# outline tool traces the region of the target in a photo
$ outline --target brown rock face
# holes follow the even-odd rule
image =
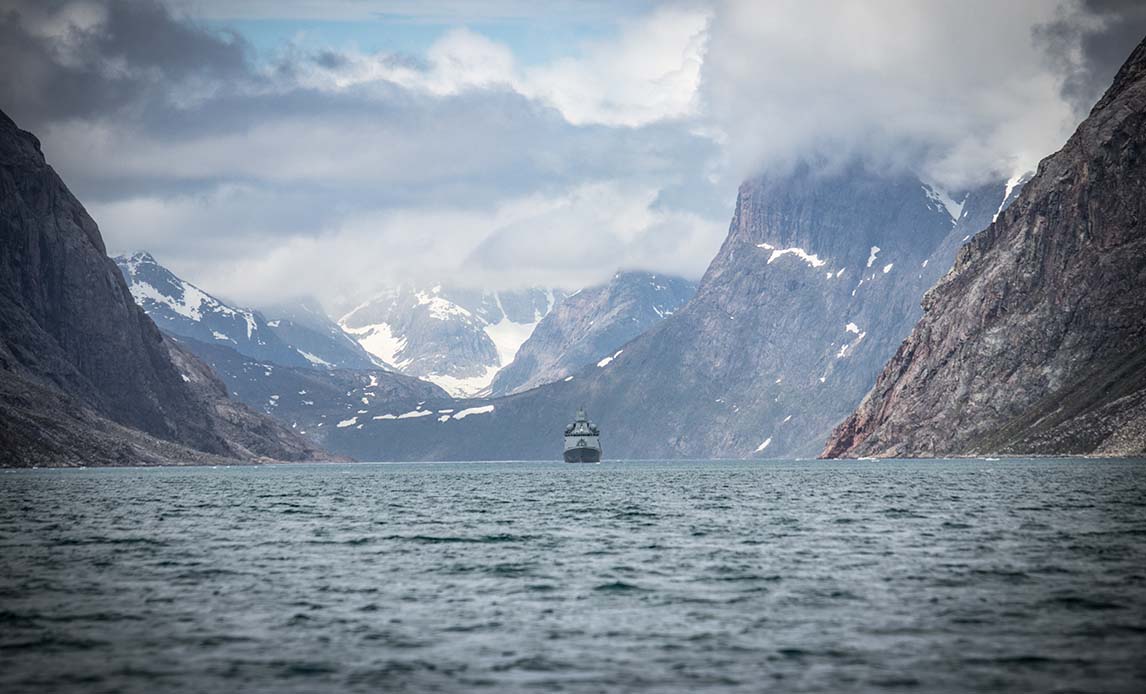
[[[1110,88],[1061,151],[1044,160],[1017,200],[960,251],[954,268],[924,297],[924,316],[887,365],[858,409],[835,429],[823,452],[824,457],[1002,454],[1146,454],[1146,192],[1146,40],[1136,48]]]
[[[266,419],[227,400],[225,388],[195,359],[167,342],[134,302],[116,265],[108,258],[97,226],[44,159],[37,138],[19,128],[0,112],[0,465],[109,464],[192,462],[213,457],[237,459],[307,459],[319,454],[313,447]]]

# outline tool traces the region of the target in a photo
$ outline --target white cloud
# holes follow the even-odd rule
[[[616,39],[589,45],[581,56],[561,60],[527,70],[519,86],[522,93],[543,99],[558,108],[569,122],[576,124],[595,123],[626,126],[636,126],[668,118],[683,118],[697,115],[697,92],[707,33],[708,12],[669,7],[627,24]]]
[[[736,175],[747,176],[759,167],[808,155],[839,159],[861,154],[888,165],[915,168],[926,177],[947,185],[959,185],[1029,167],[1060,146],[1079,118],[1060,95],[1061,79],[1051,71],[1045,56],[1032,39],[1032,27],[1055,17],[1055,5],[1041,0],[1018,0],[1004,3],[982,0],[954,3],[921,3],[902,0],[876,0],[862,3],[789,2],[771,3],[736,1],[721,3],[712,21],[702,87],[709,115],[728,138],[730,164]]]
[[[709,14],[700,10],[668,7],[623,23],[616,37],[588,43],[572,55],[532,67],[519,65],[508,47],[465,28],[450,30],[428,48],[424,67],[403,62],[386,53],[346,53],[344,62],[328,67],[313,64],[303,76],[306,85],[321,89],[342,89],[380,80],[437,95],[453,95],[465,90],[502,86],[557,109],[568,122],[575,125],[639,126],[667,119],[697,116],[697,90],[699,86]]]
[[[259,211],[275,207],[273,192],[227,185],[206,194],[174,198],[144,197],[90,206],[103,229],[127,229],[133,232],[106,234],[112,254],[147,248],[177,273],[215,293],[255,306],[288,296],[316,295],[331,307],[351,303],[401,282],[449,281],[452,285],[501,288],[535,285],[577,288],[605,280],[618,268],[647,268],[696,276],[703,271],[724,236],[723,223],[688,212],[657,209],[658,189],[614,181],[584,182],[567,192],[552,195],[536,194],[496,201],[485,207],[447,206],[364,210],[332,220],[319,232],[283,229],[293,211],[288,205],[273,217],[260,217]],[[238,224],[244,224],[243,235],[212,232]]]

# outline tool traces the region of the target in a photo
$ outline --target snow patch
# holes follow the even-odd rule
[[[432,410],[414,410],[398,415],[396,419],[407,419],[423,417],[434,414]]]
[[[497,366],[487,366],[481,375],[470,377],[456,377],[443,374],[432,373],[422,377],[446,390],[453,397],[458,398],[467,397],[479,394],[488,388],[499,369]]]
[[[528,323],[517,323],[510,320],[503,312],[503,318],[497,323],[484,326],[483,330],[494,344],[497,350],[500,366],[505,366],[513,361],[517,352],[525,341],[531,336],[539,321]]]
[[[342,329],[355,338],[358,342],[367,352],[380,359],[387,364],[397,368],[401,368],[409,364],[409,360],[401,361],[397,358],[399,354],[406,346],[406,338],[395,336],[390,324],[384,322],[356,328],[352,328],[342,324]]]
[[[336,424],[337,428],[344,428],[352,426],[357,424],[357,418],[356,416],[349,419],[343,420]]]
[[[867,267],[870,268],[875,261],[878,254],[881,250],[881,248],[877,246],[872,246],[870,249],[869,257],[867,261]]]
[[[597,362],[597,367],[603,368],[609,364],[620,355],[623,351],[623,349],[618,351],[612,355],[604,358]]]
[[[295,348],[297,352],[311,363],[317,366],[321,366],[329,368],[334,367],[331,363],[326,361],[315,355],[300,349]]]
[[[894,265],[894,263],[890,263],[886,265],[883,268],[882,273],[886,274],[891,271]]]
[[[850,322],[846,324],[845,329],[848,332],[859,334],[860,332],[859,328],[854,322]]]
[[[766,264],[770,264],[779,258],[785,255],[794,255],[815,268],[821,267],[827,263],[814,254],[811,254],[801,248],[795,247],[783,249],[777,249],[769,244],[763,243],[756,246],[772,252]]]
[[[995,222],[1005,207],[1012,193],[1022,180],[1025,174],[1016,174],[1007,180],[1003,198],[995,214],[993,215],[992,222]]]
[[[493,412],[495,409],[495,405],[484,405],[486,406],[473,407],[464,409],[454,414],[452,419],[461,420],[468,416]]]
[[[754,452],[760,452],[764,450],[769,446],[772,441],[772,437],[767,437],[761,444],[757,446]]]
[[[960,202],[956,202],[947,192],[942,190],[925,184],[922,187],[927,197],[947,212],[951,220],[952,226],[959,219],[966,201],[966,195]]]

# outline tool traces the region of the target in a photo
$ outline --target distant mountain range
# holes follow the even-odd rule
[[[544,317],[517,351],[513,362],[497,373],[489,389],[492,396],[511,394],[563,379],[585,367],[611,358],[615,351],[657,323],[671,315],[694,295],[696,284],[682,278],[645,272],[619,272],[606,284],[581,290],[569,296]]]
[[[582,290],[567,299],[563,292],[544,290],[505,292],[399,288],[378,296],[354,309],[336,325],[316,302],[306,301],[256,310],[230,304],[174,274],[144,251],[115,259],[135,299],[161,329],[214,369],[234,397],[290,426],[323,447],[338,424],[360,415],[363,421],[417,411],[421,405],[450,409],[453,397],[474,389],[487,392],[504,359],[514,375],[524,375],[516,390],[526,389],[607,359],[628,340],[671,314],[694,292],[694,284],[680,278],[639,272],[619,273],[607,284]],[[521,361],[513,360],[521,346]]]
[[[564,298],[565,292],[554,289],[529,289],[513,291],[477,291],[436,285],[420,287],[406,285],[387,290],[356,307],[339,320],[340,326],[374,356],[397,371],[436,383],[455,396],[464,397],[486,393],[499,370],[513,361],[515,354],[541,320]]]

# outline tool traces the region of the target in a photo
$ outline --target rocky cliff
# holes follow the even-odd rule
[[[683,278],[642,272],[617,272],[608,283],[578,291],[564,300],[538,323],[529,338],[518,350],[512,363],[498,372],[491,386],[491,395],[498,396],[522,391],[565,378],[586,367],[610,358],[619,349],[658,322],[670,316],[691,298],[696,288],[695,284]]]
[[[304,459],[318,456],[316,448],[269,420],[227,399],[225,389],[198,360],[169,343],[135,303],[116,265],[108,258],[98,227],[43,158],[38,140],[0,113],[0,465],[185,463],[209,459]]]
[[[924,298],[925,315],[890,360],[857,410],[833,431],[823,456],[934,456],[958,454],[1140,454],[1146,451],[1146,170],[1146,40],[1135,49],[1107,92],[1061,150],[1043,161],[1016,201],[960,250],[954,267]]]

